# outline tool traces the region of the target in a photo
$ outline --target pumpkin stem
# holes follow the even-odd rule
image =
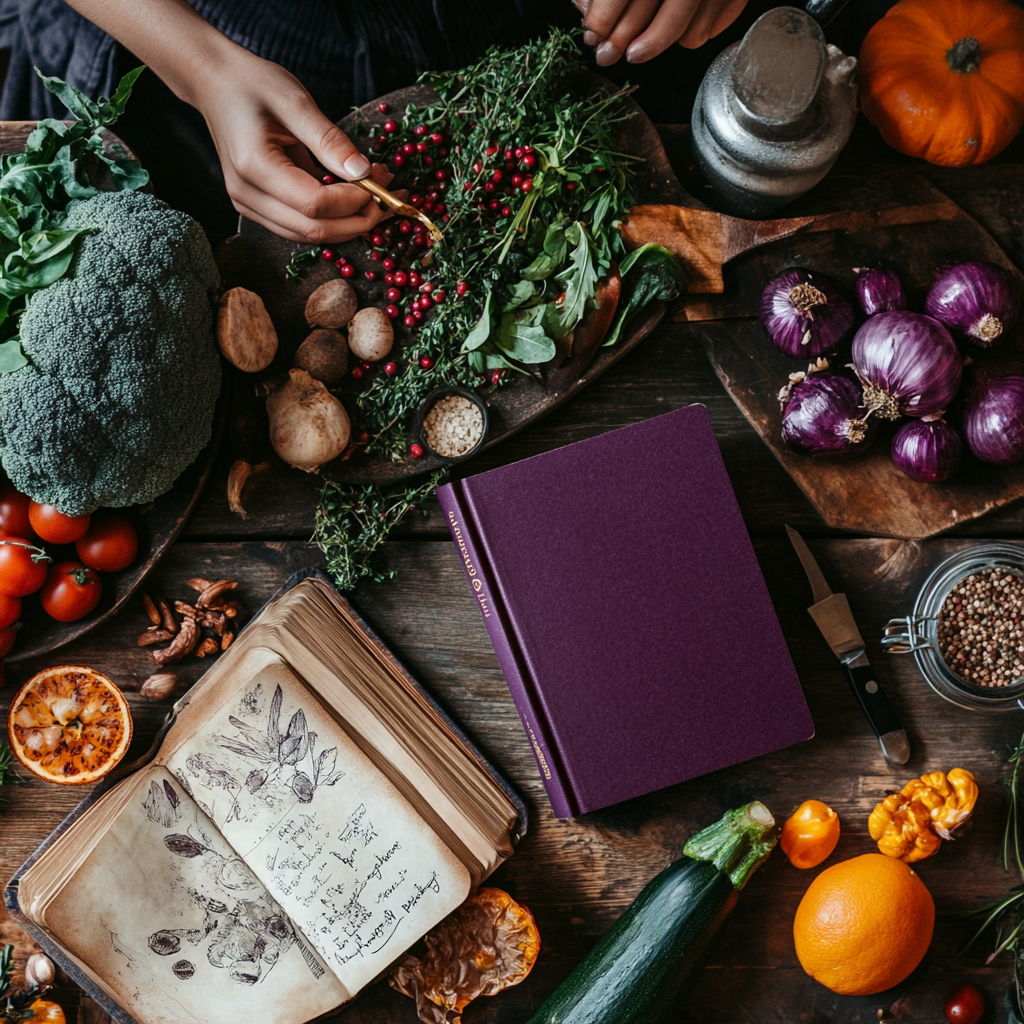
[[[982,55],[981,50],[981,45],[977,39],[972,37],[966,37],[959,40],[952,48],[947,51],[947,61],[951,70],[958,74],[968,74],[976,71],[980,68]]]

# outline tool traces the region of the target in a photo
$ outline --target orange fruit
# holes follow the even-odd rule
[[[25,1020],[30,1024],[34,1022],[47,1022],[47,1024],[66,1024],[65,1014],[61,1006],[55,1002],[40,998],[34,1001],[29,1007],[35,1015]]]
[[[797,910],[794,922],[795,951],[805,972],[835,992],[847,995],[870,995],[890,988],[904,980],[922,961],[932,938],[935,916],[933,898],[917,874],[906,863],[874,852],[841,862],[820,873],[809,886]]]
[[[82,784],[96,781],[115,767],[127,751],[132,735],[132,719],[125,697],[109,678],[87,667],[61,666],[39,672],[17,692],[10,709],[8,730],[11,749],[24,767],[41,779],[64,784]]]

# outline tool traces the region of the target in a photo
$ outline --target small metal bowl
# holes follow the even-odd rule
[[[1019,677],[1005,687],[984,687],[969,683],[950,669],[943,658],[938,642],[938,617],[947,596],[965,577],[985,569],[1000,567],[1024,578],[1024,546],[1000,542],[983,542],[960,551],[947,558],[936,567],[923,585],[910,615],[890,620],[883,632],[882,645],[889,654],[912,654],[925,681],[943,698],[965,709],[1012,711],[1024,708],[1024,677]]]
[[[488,433],[489,417],[487,404],[477,393],[469,389],[455,386],[448,386],[434,389],[425,395],[419,405],[414,426],[414,434],[426,449],[439,458],[443,459],[446,464],[460,463],[478,453],[484,445]],[[482,414],[482,429],[481,436],[473,447],[461,455],[453,457],[443,456],[432,448],[427,440],[424,428],[424,421],[431,408],[441,399],[450,396],[457,396],[465,398],[474,403]]]

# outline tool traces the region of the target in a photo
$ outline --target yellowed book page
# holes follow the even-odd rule
[[[356,993],[470,894],[470,873],[402,795],[337,724],[282,659],[260,652],[264,665],[171,756],[167,765],[317,949],[348,991]]]
[[[203,1024],[228,1020],[301,1024],[343,1003],[349,995],[291,920],[168,771],[155,769],[148,788],[137,793],[46,910],[46,929],[105,981],[104,988],[142,1024]]]

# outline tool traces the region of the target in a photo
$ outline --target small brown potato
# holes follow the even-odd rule
[[[326,385],[331,386],[341,381],[347,371],[348,355],[348,344],[345,336],[336,330],[320,328],[313,331],[300,345],[295,356],[295,366],[308,372],[312,377]]]
[[[354,316],[358,307],[357,293],[345,279],[337,278],[329,281],[319,287],[310,295],[305,308],[305,316],[309,325],[335,329],[345,326]]]
[[[221,352],[232,365],[245,372],[254,373],[263,371],[272,363],[278,347],[278,338],[275,328],[261,298],[254,293],[239,286],[225,292],[220,300],[217,322],[217,341]]]
[[[391,321],[384,311],[376,307],[367,307],[357,313],[349,325],[349,349],[356,358],[372,362],[382,359],[391,351],[394,335]]]

